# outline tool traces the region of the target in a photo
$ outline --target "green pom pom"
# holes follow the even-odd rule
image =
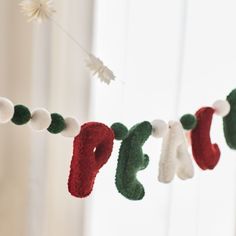
[[[117,123],[119,122],[115,123],[111,126],[111,128],[113,131],[115,135],[115,139],[118,140],[123,140],[127,137],[128,131],[127,127],[125,126],[121,123]]]
[[[14,114],[12,120],[11,120],[14,124],[19,125],[23,125],[27,123],[31,118],[31,114],[28,108],[23,105],[16,105],[14,108]]]
[[[195,116],[191,114],[186,114],[182,116],[180,120],[180,121],[182,125],[185,130],[191,130],[195,128],[197,124],[197,120]]]
[[[51,119],[52,119],[51,123],[47,130],[51,133],[53,134],[57,134],[64,130],[66,126],[64,119],[61,115],[56,113],[52,113],[51,115]]]

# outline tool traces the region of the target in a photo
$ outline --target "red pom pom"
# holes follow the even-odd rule
[[[192,150],[194,158],[199,167],[204,170],[209,169],[213,169],[217,164],[219,160],[220,156],[220,150],[217,144],[212,144],[211,142],[210,135],[210,131],[212,120],[213,115],[215,111],[215,110],[209,107],[204,107],[197,111],[196,115],[197,121],[197,125],[195,129],[191,131]]]
[[[90,122],[83,125],[79,134],[74,140],[74,144],[73,155],[71,163],[71,167],[69,179],[68,184],[69,191],[73,196],[82,198],[87,196],[91,193],[97,173],[98,173],[100,168],[107,162],[112,152],[113,147],[114,135],[113,131],[110,128],[103,124],[95,122]]]

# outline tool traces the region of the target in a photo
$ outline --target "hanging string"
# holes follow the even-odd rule
[[[52,17],[49,17],[49,18],[54,24],[59,29],[77,46],[86,54],[86,66],[89,68],[93,75],[95,75],[97,74],[101,81],[107,83],[105,84],[110,84],[111,81],[115,79],[115,77],[112,71],[107,67],[106,67],[100,59],[96,57],[82,46],[80,42],[73,37],[65,28]]]
[[[60,24],[52,17],[49,17],[49,18],[58,28],[59,29],[64,32],[66,36],[76,44],[88,57],[90,54],[75,38]]]
[[[183,78],[184,61],[185,57],[186,36],[187,32],[188,9],[188,0],[183,0],[182,3],[181,19],[180,24],[180,29],[179,48],[179,52],[178,65],[176,81],[176,93],[174,103],[174,118],[176,119],[178,116],[181,98],[181,94]],[[173,204],[173,191],[174,193],[173,185],[169,185],[169,193],[168,198],[169,202],[168,207],[168,214],[167,225],[166,236],[170,236],[171,220],[171,211]]]
[[[75,38],[60,24],[55,20],[52,16],[55,11],[51,0],[23,0],[20,4],[21,9],[22,13],[28,17],[29,21],[34,21],[41,22],[45,20],[50,20],[72,41],[85,53],[87,57],[85,61],[88,68],[92,73],[92,74],[97,76],[101,81],[107,83],[105,84],[110,84],[112,80],[115,80],[115,76],[111,70],[108,67],[104,65],[103,61],[98,58],[91,53],[86,50]]]
[[[181,94],[183,82],[183,77],[184,63],[185,57],[186,41],[187,29],[188,9],[188,4],[187,0],[183,0],[182,5],[182,11],[181,20],[180,25],[181,23],[181,29],[179,41],[179,54],[177,71],[176,86],[176,94],[175,99],[174,114],[176,118],[178,115],[181,98]]]

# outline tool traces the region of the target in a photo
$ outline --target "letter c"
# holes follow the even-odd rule
[[[217,144],[212,144],[211,142],[210,135],[210,131],[214,109],[210,107],[204,107],[200,109],[199,109],[195,115],[197,119],[197,124],[196,128],[191,131],[192,152],[195,160],[199,167],[204,170],[209,169],[214,169],[218,162],[220,157],[220,150]]]

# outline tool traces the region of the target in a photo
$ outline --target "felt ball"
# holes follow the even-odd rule
[[[57,134],[64,130],[66,126],[64,119],[60,114],[56,113],[52,113],[51,116],[51,123],[47,130],[51,133],[53,134]]]
[[[187,114],[183,115],[180,119],[180,121],[182,125],[185,130],[192,130],[196,127],[197,123],[197,120],[195,116],[191,114]]]
[[[14,106],[12,102],[8,99],[3,97],[0,97],[0,123],[5,123],[9,122],[12,118],[14,114]]]
[[[166,122],[162,120],[156,119],[158,120],[154,120],[152,123],[152,136],[156,138],[160,138],[165,136],[166,135],[168,130],[168,126]]]
[[[50,126],[51,122],[51,115],[46,109],[42,108],[38,108],[33,111],[31,115],[31,119],[29,123],[32,129],[37,131],[41,131],[45,130]]]
[[[31,118],[31,114],[29,110],[26,106],[22,105],[16,105],[14,108],[14,114],[11,120],[14,124],[19,125],[23,125],[27,123]]]
[[[225,100],[217,100],[212,106],[215,111],[215,114],[220,115],[218,116],[225,117],[230,111],[230,107],[231,109],[229,102]]]
[[[78,135],[80,131],[81,127],[78,120],[77,119],[72,117],[67,117],[69,118],[65,118],[65,128],[61,133],[63,136],[68,137],[74,137]]]
[[[116,140],[123,140],[127,137],[128,133],[128,130],[126,126],[125,127],[122,123],[116,122],[118,123],[114,123],[111,127],[112,131],[113,130],[115,137]]]

